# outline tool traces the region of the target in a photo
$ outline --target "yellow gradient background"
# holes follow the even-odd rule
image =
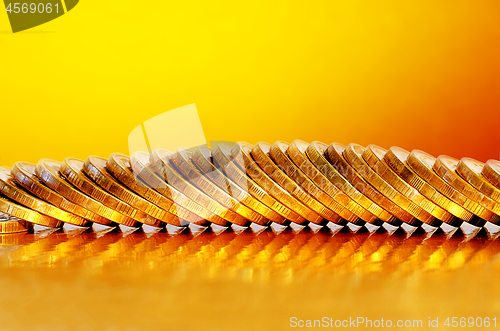
[[[137,125],[165,111],[196,102],[207,139],[251,142],[302,139],[308,141],[374,143],[386,147],[397,145],[408,149],[419,148],[434,154],[446,154],[456,157],[469,156],[482,160],[499,157],[500,81],[500,1],[250,1],[108,1],[82,0],[76,8],[62,17],[26,32],[12,34],[4,7],[0,13],[0,93],[1,125],[0,164],[9,166],[20,160],[35,162],[45,157],[61,160],[68,156],[83,158],[91,154],[106,156],[113,152],[128,152],[128,134]]]

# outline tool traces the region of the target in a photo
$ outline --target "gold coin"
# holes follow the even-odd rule
[[[25,220],[20,219],[4,212],[2,206],[2,200],[0,197],[0,234],[8,234],[25,232],[33,230],[33,223]]]
[[[383,159],[387,151],[387,150],[375,145],[370,145],[365,148],[363,157],[368,165],[390,185],[414,203],[441,221],[448,223],[453,221],[454,216],[431,201],[426,198],[413,187],[396,174]],[[429,224],[437,227],[442,223],[436,221],[435,224]]]
[[[385,222],[391,222],[397,219],[394,216],[359,192],[350,182],[337,171],[325,157],[323,154],[328,147],[329,146],[319,141],[315,141],[308,145],[309,146],[298,143],[297,146],[300,150],[305,152],[305,154],[312,164],[322,176],[349,197],[354,202],[362,207],[369,215],[373,215],[374,219],[370,217],[368,222],[376,226],[380,226]]]
[[[469,158],[462,158],[459,162],[456,171],[461,177],[465,179],[468,183],[481,192],[498,203],[500,203],[500,189],[491,183],[482,173],[485,164],[479,161]]]
[[[15,202],[11,200],[0,197],[0,211],[11,216],[36,224],[48,227],[58,228],[62,226],[64,223],[52,217],[45,215],[33,210],[20,205]]]
[[[45,159],[41,159],[36,166],[36,175],[44,184],[70,201],[81,206],[102,217],[107,223],[99,223],[108,226],[115,227],[119,224],[135,224],[136,221],[108,207],[81,192],[66,180],[59,172],[61,166],[61,162]]]
[[[295,220],[296,224],[305,225],[310,221],[314,220],[315,223],[323,221],[323,217],[309,208],[285,190],[267,175],[254,161],[251,155],[253,145],[243,142],[237,142],[231,150],[231,155],[235,164],[259,185],[267,192],[276,199],[298,214],[302,219]]]
[[[266,223],[265,218],[244,205],[216,186],[198,170],[191,160],[192,156],[192,151],[187,149],[181,149],[181,148],[172,154],[171,159],[174,165],[184,176],[188,180],[226,208],[232,210],[244,218],[245,220],[239,224],[234,223],[241,226],[247,226],[251,223],[249,221],[259,224]]]
[[[449,185],[469,199],[477,203],[477,204],[482,210],[481,212],[477,211],[478,215],[479,216],[484,219],[495,224],[500,224],[500,216],[497,214],[500,213],[500,205],[473,187],[457,174],[456,169],[460,160],[444,155],[440,155],[436,160],[433,167],[434,171]]]
[[[231,152],[231,147],[225,144],[219,144],[212,149],[213,161],[219,169],[221,169],[226,176],[241,187],[248,190],[250,194],[280,215],[282,216],[281,222],[276,219],[272,221],[282,225],[288,225],[290,221],[302,223],[306,220],[277,200],[261,187],[236,165],[232,159]]]
[[[37,165],[25,162],[18,162],[11,168],[11,174],[18,184],[20,185],[37,197],[57,207],[93,222],[106,225],[111,224],[110,220],[103,217],[88,210],[83,207],[68,200],[44,184],[36,175],[36,166]]]
[[[193,162],[201,172],[221,189],[238,201],[245,205],[265,218],[264,222],[258,225],[266,226],[269,225],[271,221],[278,223],[278,224],[283,223],[284,219],[283,217],[268,207],[248,192],[244,190],[228,177],[223,174],[219,168],[215,166],[212,160],[212,151],[207,147],[198,147],[193,151],[192,158]]]
[[[143,152],[136,152],[130,159],[130,164],[135,175],[145,182],[147,186],[153,188],[169,199],[174,201],[176,206],[177,211],[182,213],[185,217],[183,218],[194,224],[207,227],[212,223],[223,226],[229,226],[230,223],[199,204],[188,197],[187,195],[193,193],[190,191],[186,194],[178,190],[173,186],[168,183],[158,175],[155,172],[152,168],[150,162],[150,154]],[[184,208],[189,215],[183,213]],[[193,192],[197,190],[192,187]],[[204,200],[204,198],[200,198],[200,200]],[[207,196],[207,200],[210,201],[210,200]]]
[[[279,185],[293,196],[320,216],[320,217],[309,221],[321,225],[325,225],[327,221],[330,221],[339,224],[344,224],[346,220],[342,220],[340,216],[327,208],[321,204],[315,199],[305,192],[276,165],[269,155],[271,145],[263,142],[258,142],[252,149],[251,154],[258,165]]]
[[[442,179],[433,169],[436,158],[429,154],[418,150],[413,150],[407,158],[406,163],[415,173],[448,198],[478,217],[467,221],[474,226],[482,227],[486,222],[481,215],[488,217],[493,213],[488,211],[456,190]]]
[[[394,216],[376,204],[361,193],[344,177],[340,174],[324,156],[324,151],[329,147],[326,144],[316,141],[307,146],[297,142],[297,146],[301,151],[305,151],[306,155],[315,168],[331,183],[347,195],[348,197],[361,206],[369,213],[373,215],[376,219],[368,222],[374,225],[379,226],[386,222],[390,223],[398,220]]]
[[[304,174],[300,168],[292,161],[287,153],[290,144],[282,141],[277,141],[270,147],[269,155],[276,165],[304,191],[334,214],[339,215],[343,220],[339,222],[344,225],[346,220],[354,224],[362,226],[366,223],[350,211],[342,204],[337,201],[331,196],[326,193],[319,187],[308,177]],[[335,186],[336,191],[338,191]]]
[[[400,219],[402,210],[391,201],[378,191],[363,178],[350,164],[344,157],[343,153],[346,148],[345,146],[337,143],[331,143],[324,152],[325,157],[339,173],[349,181],[353,187],[379,206],[395,217],[385,222],[394,226],[399,226],[402,224],[402,220]]]
[[[187,226],[191,219],[195,224],[200,221],[200,217],[181,206],[176,205],[175,202],[165,196],[152,188],[140,178],[140,174],[136,177],[130,165],[130,158],[124,154],[113,153],[107,161],[107,168],[110,173],[128,187],[152,203],[173,214],[178,216],[175,222],[171,224],[178,226]]]
[[[415,173],[408,165],[406,161],[410,153],[402,148],[396,147],[391,147],[384,156],[384,160],[391,168],[400,177],[413,187],[425,197],[456,217],[448,221],[446,223],[457,228],[465,221],[472,219],[474,215],[449,199],[442,194]]]
[[[287,147],[286,154],[297,167],[313,182],[322,190],[354,215],[360,219],[363,223],[367,222],[374,225],[378,226],[383,224],[383,221],[350,198],[342,189],[334,185],[314,164],[309,158],[306,151],[310,144],[300,140],[295,140]],[[344,215],[340,214],[343,217],[348,220]],[[352,223],[362,225],[361,223]]]
[[[151,217],[144,217],[142,223],[155,227],[164,227],[168,223],[174,222],[178,220],[177,216],[167,212],[138,195],[134,193],[116,180],[108,171],[106,168],[107,159],[96,156],[91,156],[86,159],[83,168],[83,172],[101,188],[137,210],[142,212]]]
[[[103,190],[87,177],[83,171],[84,161],[72,158],[66,158],[60,166],[60,172],[64,177],[68,181],[78,189],[104,205],[122,214],[127,217],[120,220],[122,225],[133,227],[140,227],[142,222],[141,220],[150,216],[137,210]]]
[[[420,207],[412,202],[405,196],[401,194],[391,186],[371,168],[368,165],[363,158],[364,147],[357,144],[349,144],[346,148],[343,154],[346,159],[361,176],[376,189],[401,209],[399,218],[409,224],[415,226],[420,226],[423,222],[427,224],[435,226],[438,221],[435,217],[425,211]]]
[[[92,223],[81,217],[65,211],[35,197],[18,185],[16,183],[10,174],[10,169],[1,167],[0,170],[0,192],[7,197],[12,200],[31,209],[60,221],[61,222],[50,222],[49,227],[60,227],[62,222],[84,226],[88,226]]]
[[[482,171],[482,175],[491,183],[495,186],[495,187],[500,188],[500,162],[496,160],[488,160],[485,164]]]
[[[151,169],[165,181],[193,201],[199,204],[216,216],[220,217],[220,219],[210,219],[211,222],[218,225],[227,227],[231,225],[235,219],[237,223],[245,222],[245,219],[231,210],[224,207],[217,202],[198,188],[185,179],[178,169],[177,170],[171,161],[172,152],[161,149],[156,149],[151,156],[141,153],[136,153],[132,158],[132,165],[134,168],[134,157],[141,157],[143,162],[150,160]]]
[[[351,213],[363,221],[362,223],[367,222],[373,224],[373,223],[382,224],[378,217],[366,210],[354,201],[343,191],[336,186],[311,162],[306,153],[309,144],[300,140],[295,140],[287,147],[286,154],[291,160],[304,174],[308,178],[317,185],[317,187],[335,200]],[[344,216],[345,215],[339,214],[347,220],[349,219]]]

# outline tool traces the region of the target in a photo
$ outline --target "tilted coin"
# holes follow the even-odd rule
[[[151,169],[170,185],[184,194],[190,199],[205,208],[216,216],[221,218],[220,219],[209,220],[218,225],[228,227],[235,221],[238,223],[245,222],[245,219],[241,216],[233,211],[224,207],[197,187],[184,178],[181,172],[175,167],[171,161],[172,152],[162,149],[156,149],[151,155],[151,156],[140,153],[136,153],[132,158],[132,162],[135,156],[142,157],[142,162],[150,160]]]
[[[7,200],[0,198],[0,234],[6,234],[26,232],[33,230],[33,223],[10,215],[3,212],[3,210],[11,210],[12,213],[15,207],[9,208],[14,205]]]
[[[25,206],[40,213],[58,220],[60,222],[50,222],[47,224],[39,224],[51,227],[58,227],[63,226],[61,222],[73,224],[77,224],[81,226],[90,226],[92,223],[86,220],[81,217],[63,210],[35,197],[18,185],[16,183],[10,174],[10,169],[4,168],[0,168],[0,192],[10,199],[15,201],[20,204]]]
[[[475,226],[482,227],[487,222],[483,217],[491,218],[492,213],[487,210],[486,209],[456,190],[442,179],[433,169],[436,158],[429,154],[418,150],[413,150],[407,158],[406,163],[413,171],[437,190],[451,200],[478,217],[474,217],[466,222]]]
[[[384,156],[384,160],[391,168],[400,177],[413,187],[425,197],[445,210],[456,217],[445,222],[448,224],[455,227],[459,227],[464,221],[472,219],[474,215],[446,197],[429,184],[415,173],[406,163],[408,157],[410,152],[398,147],[394,146],[388,150]]]
[[[109,220],[97,214],[96,214],[85,208],[68,200],[44,184],[36,175],[36,166],[37,165],[25,162],[18,162],[11,168],[11,174],[18,184],[39,198],[57,207],[93,222],[106,225],[110,224]]]
[[[489,182],[493,184],[495,187],[500,188],[500,161],[494,160],[488,160],[485,164],[482,171],[482,175],[486,178],[487,178]]]
[[[383,159],[387,151],[387,150],[375,145],[368,145],[363,153],[363,157],[369,166],[390,185],[414,203],[441,221],[448,223],[453,221],[454,216],[431,201],[421,194],[413,187],[396,174],[392,169]],[[439,226],[438,221],[433,226]]]
[[[386,197],[378,191],[361,176],[344,157],[343,153],[347,147],[338,143],[331,143],[324,152],[325,157],[339,173],[349,181],[353,187],[379,206],[394,216],[395,217],[386,222],[394,226],[400,226],[402,223],[401,217],[405,217],[406,213]]]
[[[249,221],[259,224],[265,223],[266,219],[262,216],[241,203],[222,190],[214,184],[199,171],[191,161],[192,151],[187,149],[179,149],[173,153],[171,158],[172,162],[176,167],[184,176],[184,177],[226,208],[230,209],[242,216],[246,220],[236,225],[247,226],[251,223]]]
[[[264,226],[269,225],[269,221],[277,222],[278,224],[283,223],[284,219],[283,217],[267,206],[233,181],[228,177],[224,175],[220,168],[216,167],[212,159],[212,151],[207,147],[202,146],[194,149],[192,157],[193,162],[203,174],[221,189],[241,203],[261,215],[265,217],[265,219],[261,225]]]
[[[455,171],[471,185],[484,194],[499,203],[500,203],[500,188],[498,188],[490,182],[487,178],[482,175],[482,172],[485,164],[480,161],[465,157],[460,160]]]
[[[260,168],[251,155],[253,145],[243,142],[238,142],[231,148],[231,155],[235,164],[259,185],[266,191],[279,201],[298,214],[303,220],[295,221],[297,224],[304,225],[313,220],[317,223],[323,221],[323,217],[312,210],[280,186]]]
[[[413,226],[420,226],[422,222],[436,227],[436,223],[441,223],[434,217],[425,211],[420,207],[412,202],[405,196],[400,193],[391,186],[370,167],[368,165],[363,158],[364,147],[352,143],[347,146],[343,154],[346,159],[361,176],[381,193],[390,200],[403,211],[403,217],[399,217],[400,219]]]
[[[143,219],[143,223],[155,227],[164,227],[168,223],[174,222],[178,219],[177,216],[167,212],[136,194],[117,181],[106,169],[106,159],[98,156],[91,156],[86,159],[83,168],[83,172],[98,185],[103,189],[125,203],[142,212],[150,216]]]
[[[106,226],[115,227],[119,224],[135,224],[136,221],[106,206],[77,189],[59,173],[62,163],[57,161],[47,159],[43,159],[38,162],[35,171],[37,176],[44,184],[70,201],[81,206],[102,217],[103,217],[101,224]]]
[[[269,155],[271,145],[263,142],[259,142],[252,148],[252,152],[251,154],[256,163],[279,185],[293,196],[307,206],[316,213],[321,216],[324,220],[319,219],[309,220],[312,222],[321,225],[325,225],[327,220],[339,224],[345,224],[346,222],[337,214],[327,208],[303,190],[285,173],[276,165]]]
[[[84,193],[106,206],[128,217],[123,219],[122,219],[120,224],[132,227],[141,227],[143,219],[150,216],[142,212],[137,210],[103,190],[87,177],[83,171],[84,161],[73,158],[66,158],[62,163],[60,169],[60,173],[74,186]]]
[[[374,225],[379,226],[383,224],[383,222],[391,223],[395,221],[398,222],[397,218],[379,206],[359,191],[341,174],[337,170],[325,157],[324,153],[329,146],[321,142],[315,141],[308,146],[297,144],[297,145],[301,150],[305,149],[305,153],[311,162],[321,173],[329,181],[353,200],[377,218],[375,221],[369,221]]]
[[[276,165],[303,190],[308,194],[334,213],[340,216],[345,220],[357,225],[361,226],[365,224],[365,222],[345,207],[344,204],[346,200],[339,202],[325,192],[310,179],[291,159],[287,153],[290,144],[282,141],[277,141],[271,146],[269,155]],[[341,192],[334,187],[339,194]]]
[[[187,226],[189,223],[183,220],[183,216],[194,217],[193,221],[198,222],[199,217],[186,210],[182,207],[176,205],[172,200],[150,187],[145,182],[141,180],[139,176],[135,176],[130,165],[130,158],[124,154],[113,153],[107,160],[106,168],[111,174],[130,189],[150,202],[167,211],[177,216],[170,224],[177,226]]]
[[[276,199],[260,186],[236,165],[231,154],[231,146],[222,143],[215,146],[212,150],[212,157],[215,164],[223,173],[225,175],[241,187],[248,190],[250,194],[280,215],[282,216],[282,222],[274,218],[273,221],[282,225],[288,225],[290,221],[301,223],[306,220]]]
[[[495,224],[500,224],[500,204],[491,199],[474,188],[455,172],[460,160],[444,155],[440,155],[436,160],[433,167],[434,171],[448,184],[456,190],[471,200],[475,202],[484,209],[480,214],[480,217]]]
[[[151,166],[150,161],[150,154],[143,152],[136,152],[130,159],[130,164],[135,176],[139,177],[146,185],[154,189],[169,199],[175,202],[176,209],[183,219],[195,224],[206,227],[212,223],[223,226],[229,226],[230,223],[207,209],[196,201],[189,198],[189,196],[198,196],[197,189],[188,187],[186,193],[182,192],[160,177],[164,175],[157,174]],[[203,196],[197,200],[204,202],[211,201],[207,196]]]

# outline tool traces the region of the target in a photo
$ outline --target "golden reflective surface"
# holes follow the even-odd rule
[[[361,316],[376,319],[422,319],[426,329],[428,317],[443,319],[449,316],[496,317],[500,307],[498,277],[500,269],[500,242],[486,232],[468,236],[459,231],[452,235],[439,230],[435,233],[415,232],[410,235],[401,229],[391,234],[382,228],[375,232],[330,231],[327,227],[316,233],[307,228],[299,232],[293,230],[256,232],[250,229],[243,232],[199,233],[188,229],[180,233],[165,232],[149,229],[84,230],[75,228],[56,231],[38,229],[33,233],[0,236],[0,330],[235,330],[265,330],[290,329],[290,317],[306,320],[326,317],[338,319]]]

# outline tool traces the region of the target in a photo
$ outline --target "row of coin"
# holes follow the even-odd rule
[[[469,158],[459,160],[446,156],[435,157],[418,150],[408,152],[395,146],[387,150],[372,144],[365,148],[356,144],[346,146],[336,143],[328,145],[318,142],[308,143],[298,140],[290,144],[280,140],[272,145],[262,142],[252,145],[242,142],[232,145],[220,144],[211,149],[203,145],[194,149],[180,148],[173,153],[159,148],[152,153],[138,152],[131,157],[114,153],[108,159],[92,156],[84,161],[69,157],[62,162],[44,159],[35,164],[18,162],[10,169],[0,167],[0,211],[13,217],[0,222],[0,234],[31,230],[33,223],[49,227],[60,227],[65,223],[88,228],[93,223],[114,227],[120,224],[136,228],[144,224],[155,227],[163,227],[167,224],[183,227],[191,223],[203,226],[214,224],[225,227],[233,224],[245,227],[253,223],[266,227],[273,222],[281,225],[314,223],[321,226],[330,222],[340,225],[350,223],[361,226],[368,223],[378,227],[384,223],[399,226],[404,223],[417,227],[425,224],[438,228],[443,222],[457,228],[464,222],[481,228],[488,222],[500,224],[500,162],[492,159],[485,164]]]

